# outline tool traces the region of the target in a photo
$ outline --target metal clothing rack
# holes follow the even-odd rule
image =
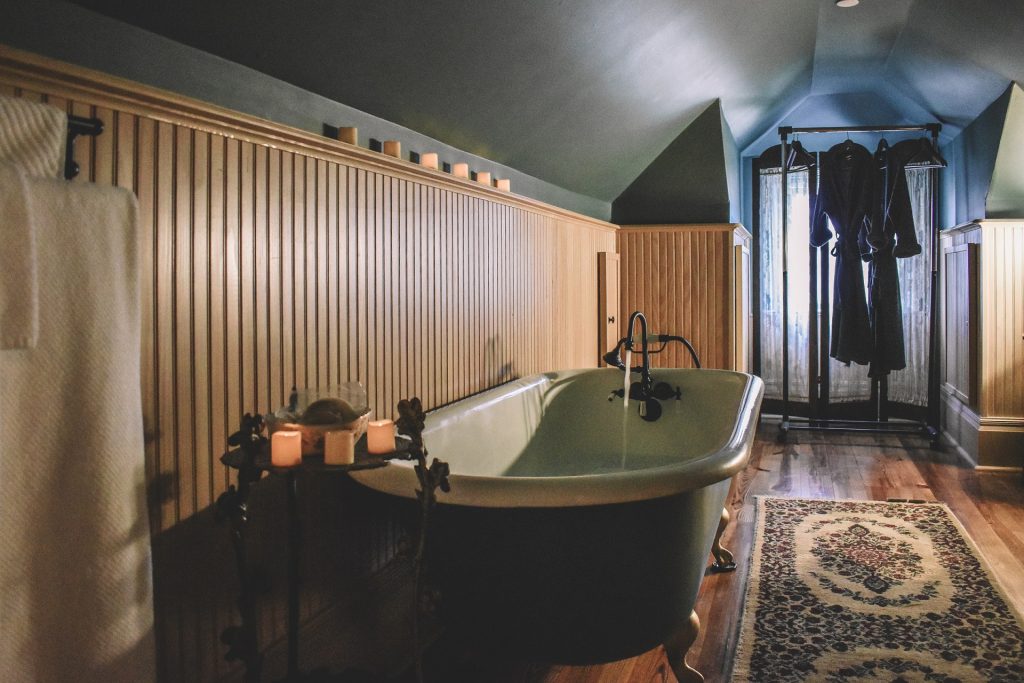
[[[66,145],[64,177],[69,180],[77,176],[80,170],[79,164],[74,159],[74,142],[77,136],[82,135],[94,137],[102,133],[104,128],[103,121],[97,118],[89,118],[72,115],[68,115],[68,129]]]
[[[937,173],[928,174],[931,193],[928,247],[931,256],[928,382],[925,421],[890,422],[888,414],[887,377],[872,380],[872,398],[875,402],[875,420],[849,420],[824,417],[799,418],[790,415],[788,326],[789,312],[788,251],[786,235],[788,223],[788,181],[789,137],[798,134],[839,133],[875,133],[925,131],[931,135],[933,148],[937,150],[941,124],[835,127],[780,127],[781,153],[782,221],[783,230],[782,249],[782,297],[783,411],[779,429],[779,439],[784,441],[790,430],[859,432],[920,435],[928,438],[932,447],[937,447],[939,435],[938,346],[937,316],[938,268],[938,182]],[[815,373],[816,379],[827,387],[827,363],[823,363],[825,369],[824,378]],[[816,305],[813,282],[811,282],[811,300]],[[818,354],[827,360],[827,354]]]

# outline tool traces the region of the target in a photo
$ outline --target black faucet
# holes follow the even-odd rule
[[[660,404],[654,397],[654,387],[650,372],[647,321],[642,312],[635,311],[629,317],[628,328],[629,334],[618,342],[615,348],[604,356],[604,360],[608,364],[621,369],[628,374],[635,371],[639,370],[641,375],[640,382],[634,382],[630,385],[628,398],[638,400],[640,417],[648,421],[658,420],[662,412]],[[624,346],[629,352],[636,352],[636,342],[633,334],[636,320],[640,320],[640,351],[642,358],[642,364],[635,368],[626,367],[620,356],[620,349]],[[621,396],[623,391],[612,392]]]
[[[628,335],[625,347],[628,351],[635,352],[634,329],[636,319],[640,321],[640,340],[642,363],[640,367],[641,377],[639,385],[639,394],[636,398],[642,401],[640,410],[641,416],[645,414],[644,402],[651,397],[653,383],[650,374],[647,321],[643,313],[635,310],[630,316],[628,323]]]

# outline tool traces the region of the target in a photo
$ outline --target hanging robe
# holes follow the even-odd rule
[[[837,240],[833,250],[836,260],[834,280],[830,356],[844,363],[869,364],[873,358],[874,342],[867,303],[861,257],[870,254],[867,237],[876,195],[877,170],[872,154],[864,147],[849,140],[834,146],[821,156],[819,186],[811,218],[811,245],[817,247],[827,244],[832,235],[828,222],[834,227]]]
[[[892,146],[880,144],[876,155],[879,177],[875,219],[871,221],[867,239],[873,250],[869,275],[869,311],[874,332],[875,353],[868,376],[879,378],[906,367],[905,344],[899,275],[896,259],[918,255],[922,249],[918,239],[905,171],[908,160],[920,149],[920,139],[902,141]]]
[[[903,170],[888,144],[883,138],[875,154],[875,160],[878,176],[876,185],[875,212],[866,237],[873,250],[870,259],[868,289],[868,303],[875,344],[875,353],[869,369],[869,377],[880,378],[906,366],[898,269],[894,252],[896,243],[894,226],[909,215],[912,223],[912,213]]]
[[[922,141],[927,142],[926,137],[898,142],[890,147],[882,140],[876,153],[880,179],[878,186],[879,193],[875,205],[877,218],[871,221],[867,235],[867,241],[872,249],[878,251],[891,247],[896,258],[906,258],[920,254],[922,249],[917,236],[905,171],[908,161],[920,151]],[[884,206],[885,216],[881,215]]]

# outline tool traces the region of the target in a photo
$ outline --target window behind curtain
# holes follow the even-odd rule
[[[782,173],[778,170],[763,170],[760,175],[760,201],[761,305],[760,333],[761,337],[761,376],[765,383],[765,398],[782,398],[782,201]],[[808,401],[808,301],[809,285],[808,252],[809,246],[808,171],[787,172],[788,197],[786,237],[788,252],[789,290],[789,393],[791,401],[804,402]]]

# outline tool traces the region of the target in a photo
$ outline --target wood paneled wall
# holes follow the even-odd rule
[[[943,375],[952,390],[967,393],[968,365],[977,367],[977,396],[971,396],[974,407],[982,417],[1024,417],[1024,297],[1020,285],[1024,272],[1024,221],[986,220],[944,232],[941,239],[944,256],[942,277],[945,291],[942,323],[945,328],[943,338],[946,353]],[[974,264],[975,272],[968,268],[968,246],[977,251]],[[976,321],[972,326],[968,313],[970,307],[976,308]],[[975,338],[965,339],[965,327]],[[972,274],[978,280],[973,283],[968,280]]]
[[[153,534],[165,532],[211,506],[232,478],[218,459],[244,411],[271,411],[284,403],[291,387],[321,387],[344,381],[361,381],[378,416],[390,416],[399,398],[418,394],[429,408],[447,403],[507,380],[557,368],[595,366],[598,252],[615,250],[615,226],[365,150],[132,83],[0,46],[0,93],[47,102],[71,113],[102,118],[106,131],[96,139],[79,138],[74,153],[83,171],[75,181],[118,185],[136,192],[140,207],[143,320],[143,408],[147,432],[146,462]],[[155,570],[162,667],[166,680],[214,679],[223,647],[214,640],[221,626],[203,615],[176,617],[176,630],[165,627],[172,615],[159,613],[161,584],[171,582],[159,560]],[[176,662],[184,643],[204,651]],[[186,557],[203,549],[178,548]]]
[[[943,364],[942,372],[946,418],[943,430],[981,466],[1020,468],[1024,463],[1024,300],[1020,286],[1024,278],[1024,220],[982,220],[944,231],[941,236],[942,255],[940,280],[943,291],[940,323]]]
[[[622,335],[629,333],[624,329],[630,313],[638,309],[645,314],[651,332],[680,335],[689,339],[700,357],[703,367],[732,369],[743,366],[736,360],[747,352],[748,344],[738,337],[745,328],[736,324],[737,286],[743,288],[742,279],[737,279],[735,245],[745,246],[749,253],[749,232],[735,224],[623,226],[618,235],[621,264],[621,299]],[[681,344],[670,344],[663,353],[652,357],[654,367],[692,367],[690,356]]]
[[[982,415],[1024,418],[1024,289],[1024,220],[1011,221],[984,221],[983,226],[979,288],[982,294],[980,314],[982,336],[978,343],[981,356],[980,381],[984,388],[981,405]]]

